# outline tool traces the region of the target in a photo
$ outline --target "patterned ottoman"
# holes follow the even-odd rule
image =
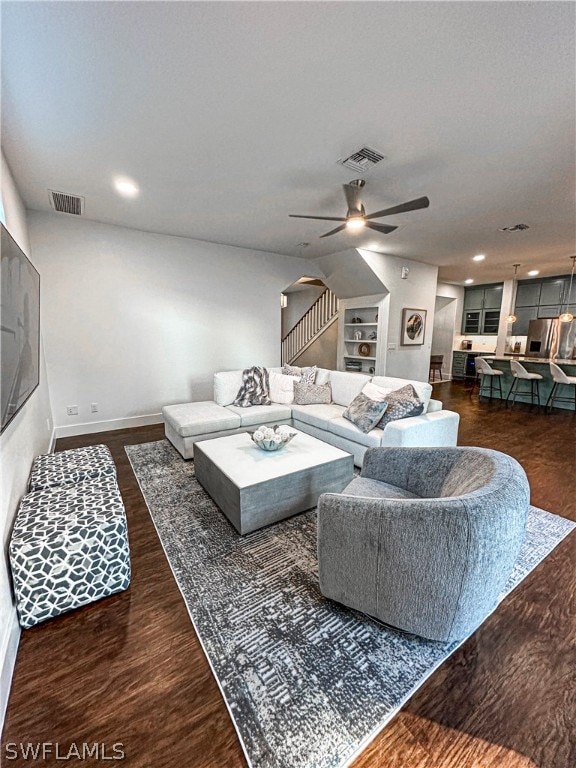
[[[9,551],[19,621],[22,627],[29,627],[42,621],[125,589],[129,586],[131,574],[127,524],[122,498],[114,477],[105,477],[64,488],[35,491],[24,496],[21,500],[10,542]]]
[[[91,479],[96,479],[106,477],[116,477],[116,471],[114,462],[108,447],[104,445],[96,445],[38,456],[34,461],[29,479],[29,492],[52,487],[65,487]]]

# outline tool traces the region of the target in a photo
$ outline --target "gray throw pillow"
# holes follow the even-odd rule
[[[412,384],[408,384],[403,387],[388,394],[385,401],[388,406],[383,416],[379,422],[378,427],[383,429],[386,425],[392,421],[419,415],[423,412],[424,406]]]
[[[292,376],[299,376],[301,379],[301,383],[314,384],[317,372],[317,366],[301,367],[284,364],[281,373]]]
[[[332,400],[331,384],[328,382],[322,385],[309,384],[301,382],[294,383],[294,404],[300,405],[321,404],[330,404]]]
[[[364,393],[360,392],[354,399],[343,413],[342,416],[356,425],[362,432],[367,433],[376,426],[385,412],[388,405],[386,401],[376,401],[367,397]]]

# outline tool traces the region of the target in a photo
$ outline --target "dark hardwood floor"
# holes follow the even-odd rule
[[[72,743],[103,742],[111,755],[112,745],[122,743],[126,764],[138,768],[240,768],[246,765],[235,731],[191,624],[124,451],[124,446],[163,438],[161,425],[60,440],[57,449],[104,442],[112,449],[128,517],[134,576],[130,590],[22,633],[3,737],[2,756],[9,742],[58,742],[62,753]],[[496,612],[430,679],[354,763],[354,768],[568,768],[576,767],[576,535],[572,534],[505,600]],[[435,396],[461,415],[460,444],[490,447],[509,453],[522,463],[530,480],[533,504],[576,520],[576,415],[559,409],[548,416],[519,406],[507,411],[500,402],[479,402],[458,384],[435,384]],[[50,756],[46,761],[12,760],[5,765],[38,765],[54,761]],[[88,758],[86,765],[102,764]]]

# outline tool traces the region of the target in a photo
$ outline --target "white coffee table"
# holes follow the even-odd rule
[[[194,447],[194,460],[196,477],[240,534],[245,534],[281,520],[315,506],[320,494],[326,492],[341,492],[353,477],[353,456],[301,431],[291,428],[297,434],[287,446],[275,452],[264,452],[254,444],[249,434],[244,433],[197,442]]]

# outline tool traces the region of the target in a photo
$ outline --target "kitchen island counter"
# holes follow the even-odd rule
[[[503,399],[507,397],[514,380],[510,367],[510,361],[513,359],[522,364],[528,372],[540,374],[543,378],[539,383],[540,398],[541,406],[545,405],[554,383],[550,371],[549,363],[553,362],[560,367],[569,376],[576,376],[576,359],[561,359],[553,360],[512,355],[499,356],[486,354],[479,355],[486,359],[491,366],[503,372],[501,379]],[[516,403],[530,403],[529,382],[522,382],[520,386],[521,390],[529,390],[525,393],[519,393],[516,397]],[[557,396],[570,398],[574,397],[574,389],[570,386],[561,386],[557,391]],[[573,399],[571,402],[555,402],[554,408],[569,410],[575,410],[575,403]],[[493,398],[499,398],[498,393],[493,392]]]
[[[511,357],[521,363],[526,362],[531,363],[542,364],[548,368],[551,361],[560,366],[568,365],[569,366],[576,366],[576,359],[556,359],[538,358],[525,356],[514,353],[504,353],[504,356],[499,356],[487,354],[481,354],[482,357],[485,357],[495,361],[509,361]]]

